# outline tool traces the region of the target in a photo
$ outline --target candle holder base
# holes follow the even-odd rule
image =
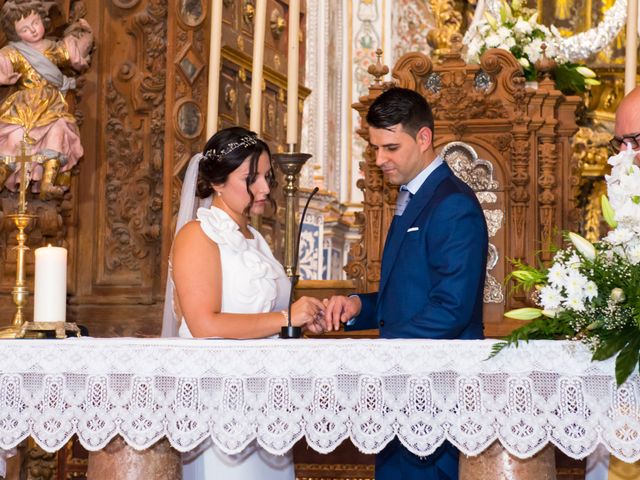
[[[17,334],[16,338],[24,338],[27,332],[40,332],[55,331],[55,338],[58,339],[67,337],[66,331],[75,332],[75,336],[80,337],[81,333],[80,329],[75,322],[31,322],[27,321],[21,325],[19,332]]]
[[[9,325],[11,326],[4,327],[0,329],[0,338],[3,339],[13,339],[18,338],[17,336],[20,331],[21,325]]]

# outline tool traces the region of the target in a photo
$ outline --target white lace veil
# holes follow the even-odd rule
[[[183,182],[181,193],[179,210],[176,223],[175,231],[176,235],[184,225],[195,217],[197,209],[201,207],[210,208],[212,201],[212,196],[202,199],[196,198],[196,191],[199,167],[200,160],[204,157],[201,153],[197,153],[190,160]],[[173,305],[174,293],[174,284],[172,278],[171,256],[169,257],[167,279],[163,315],[162,330],[161,337],[175,337],[178,333],[178,322]]]

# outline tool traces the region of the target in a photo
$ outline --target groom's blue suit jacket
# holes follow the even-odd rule
[[[484,215],[474,192],[443,163],[430,174],[408,204],[402,216],[394,217],[384,246],[379,292],[359,295],[362,303],[361,313],[344,329],[349,330],[378,328],[382,338],[479,339],[483,337],[482,307],[488,245],[487,227]],[[458,452],[447,442],[428,457],[421,458],[412,454],[395,439],[376,457],[376,480],[458,479]],[[415,361],[424,362],[429,360],[422,358]]]
[[[478,339],[483,337],[482,306],[488,244],[488,237],[485,217],[473,191],[444,163],[431,173],[410,201],[402,216],[394,217],[384,247],[379,288],[378,292],[359,295],[363,309],[345,330],[379,328],[381,338]]]

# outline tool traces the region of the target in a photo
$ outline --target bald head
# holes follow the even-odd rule
[[[618,137],[640,133],[640,86],[635,88],[625,96],[619,105],[616,112],[615,129],[615,136]]]

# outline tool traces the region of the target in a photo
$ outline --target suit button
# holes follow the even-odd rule
[[[380,320],[379,325],[380,327],[384,327],[385,322],[383,321],[385,320]]]

